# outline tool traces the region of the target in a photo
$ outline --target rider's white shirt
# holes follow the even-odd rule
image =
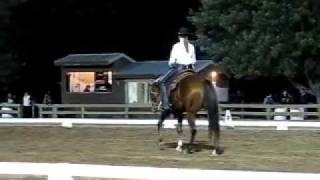
[[[195,54],[195,50],[194,45],[193,45],[190,43],[188,43],[188,53],[187,51],[183,43],[184,42],[179,42],[175,44],[174,44],[172,48],[170,56],[169,65],[170,66],[175,63],[185,65],[195,64],[196,60]]]
[[[23,106],[31,106],[31,99],[30,95],[24,95],[23,98]]]

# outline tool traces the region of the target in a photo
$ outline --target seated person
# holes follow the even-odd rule
[[[168,110],[170,110],[169,101],[168,103],[167,85],[168,81],[175,77],[182,70],[186,68],[190,68],[193,69],[194,65],[196,62],[194,45],[189,42],[188,37],[190,34],[187,28],[180,28],[178,34],[179,42],[173,45],[170,56],[170,59],[168,63],[170,68],[168,72],[159,79],[160,91],[161,108],[163,111]]]
[[[86,85],[85,90],[84,88],[83,92],[90,92],[91,90],[90,89],[90,85]]]

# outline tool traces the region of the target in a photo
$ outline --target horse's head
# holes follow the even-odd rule
[[[152,111],[155,112],[158,110],[159,110],[160,98],[160,91],[159,84],[157,82],[153,82],[150,86],[149,91],[152,107]]]

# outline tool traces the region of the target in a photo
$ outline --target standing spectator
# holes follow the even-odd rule
[[[232,103],[236,103],[239,104],[242,103],[240,104],[244,103],[244,94],[239,90],[236,91],[236,92],[231,98]]]
[[[23,108],[23,117],[26,118],[31,118],[32,116],[32,100],[30,94],[27,92],[25,92],[22,100]]]
[[[44,95],[42,103],[48,105],[52,104],[51,92],[49,91],[47,91]],[[47,107],[44,107],[43,110],[46,110],[44,111],[49,110],[51,109]],[[47,118],[50,116],[46,114],[44,115],[43,116],[43,117]],[[40,112],[38,110],[38,108],[36,112]],[[36,106],[35,108],[37,108]]]
[[[293,103],[293,99],[291,95],[289,94],[287,90],[283,90],[279,98],[280,105],[281,104],[291,104]],[[289,109],[286,107],[283,107],[279,108],[275,108],[275,112],[286,112],[290,111],[290,107]],[[289,116],[285,116],[281,115],[282,116],[274,116],[275,120],[287,120]]]
[[[262,103],[267,104],[274,104],[274,100],[273,99],[272,94],[269,94],[264,98],[264,102]]]
[[[304,88],[300,88],[299,91],[299,96],[298,103],[301,104],[306,104],[311,103],[311,98],[309,94],[308,94]]]
[[[305,88],[301,88],[300,87],[299,92],[298,104],[306,104],[313,103],[312,97],[313,96],[307,93]],[[302,106],[300,109],[299,107],[299,111],[302,112],[308,112],[308,111],[307,107],[305,110]],[[306,115],[301,117],[303,118],[301,119],[306,119],[310,118]]]
[[[10,104],[13,104],[14,103],[14,99],[12,94],[10,93],[7,94],[6,102]]]
[[[11,104],[13,104],[14,103],[13,96],[11,93],[8,93],[6,99],[6,103]],[[9,111],[13,110],[11,106],[10,108],[9,104],[8,106],[5,106],[1,107],[1,110],[4,111]],[[12,114],[8,114],[4,113],[0,116],[3,118],[12,118],[13,116]]]
[[[51,92],[49,91],[48,91],[44,94],[43,101],[42,103],[45,104],[52,104]]]
[[[283,104],[292,104],[293,103],[293,99],[291,95],[286,91],[288,90],[284,90],[280,96],[280,103]]]
[[[264,98],[263,103],[264,104],[274,104],[275,103],[271,93],[269,94]],[[268,115],[270,114],[266,115],[267,120],[270,120],[272,116],[273,115]],[[270,108],[265,110],[268,112],[270,112],[271,109]]]

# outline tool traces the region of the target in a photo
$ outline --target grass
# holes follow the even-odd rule
[[[158,149],[156,128],[146,128],[77,127],[71,129],[67,129],[58,127],[0,127],[0,161],[5,162],[50,162],[55,163],[59,162],[118,165],[143,166],[168,167],[199,168],[197,169],[220,169],[270,171],[299,172],[311,172],[320,173],[320,133],[317,131],[281,131],[259,130],[222,130],[222,143],[225,148],[225,154],[218,157],[209,157],[210,151],[198,145],[199,151],[192,154],[177,153],[172,145],[176,144],[176,131],[165,129],[163,133],[167,148],[162,151]],[[199,129],[196,140],[199,145],[207,142],[207,130]],[[188,129],[185,129],[185,134],[187,140],[188,138]]]

